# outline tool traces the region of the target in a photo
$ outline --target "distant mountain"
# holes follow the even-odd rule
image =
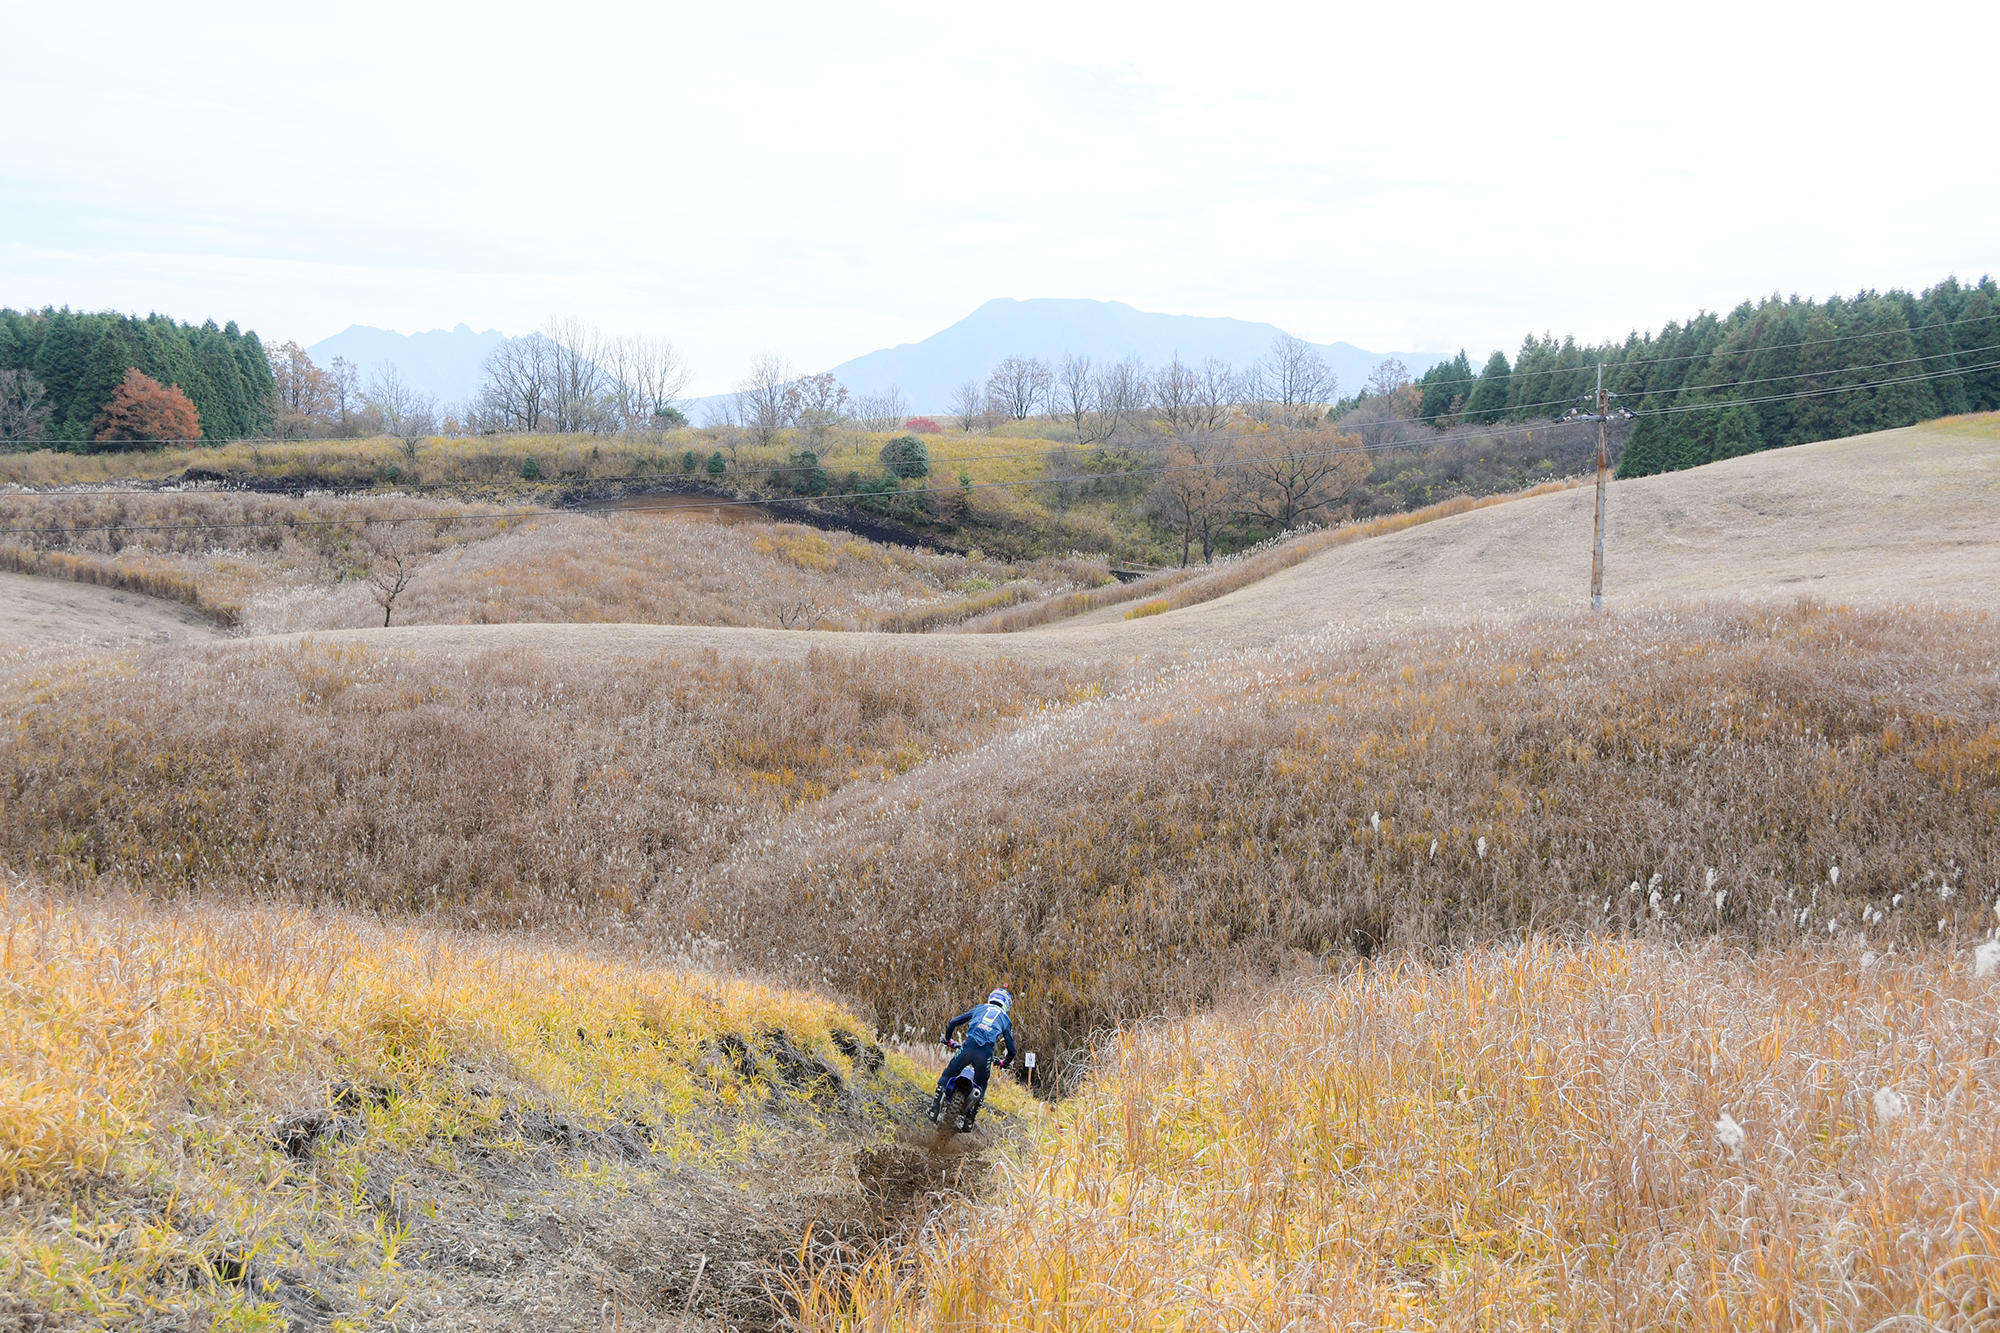
[[[1141,311],[1123,303],[1081,299],[1001,299],[987,302],[964,319],[919,342],[872,352],[832,367],[832,374],[854,394],[873,394],[896,385],[913,412],[947,411],[952,390],[969,378],[983,379],[994,365],[1009,355],[1038,357],[1053,364],[1067,353],[1082,353],[1102,362],[1134,355],[1157,367],[1176,355],[1193,364],[1214,356],[1241,368],[1266,355],[1281,330],[1272,325],[1229,318],[1168,315]],[[1370,352],[1341,341],[1318,345],[1345,394],[1359,388],[1376,365],[1393,356],[1416,374],[1447,358],[1435,354]]]
[[[508,339],[496,330],[475,332],[462,322],[450,331],[438,330],[407,335],[358,324],[306,348],[315,364],[326,368],[336,356],[356,365],[363,388],[383,365],[393,364],[405,382],[435,397],[441,407],[464,404],[477,396],[482,384],[482,363],[493,348]]]

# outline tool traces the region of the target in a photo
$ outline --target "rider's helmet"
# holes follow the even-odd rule
[[[989,995],[987,1003],[999,1007],[1006,1013],[1011,1013],[1012,996],[1004,986],[996,989]]]

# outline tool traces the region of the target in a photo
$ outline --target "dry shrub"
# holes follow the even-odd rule
[[[1143,683],[885,784],[860,784],[793,818],[774,842],[738,854],[725,921],[703,904],[703,929],[736,943],[743,957],[827,977],[869,1005],[884,1031],[923,1031],[967,989],[1003,972],[1025,991],[1023,1023],[1044,1049],[1078,1049],[1106,1023],[1206,1005],[1240,979],[1359,949],[1465,945],[1529,931],[1626,931],[1778,942],[1859,934],[1884,946],[1988,926],[2000,869],[2000,628],[1980,617],[1799,608],[1553,617],[1502,630],[1414,632],[1380,643],[1349,627]]]
[[[591,664],[555,661],[524,650],[496,651],[453,662],[306,643],[295,646],[190,648],[52,669],[8,683],[0,697],[10,728],[0,748],[0,850],[18,863],[65,882],[110,878],[157,893],[222,892],[430,912],[504,923],[624,917],[668,880],[695,871],[775,814],[861,778],[899,771],[989,734],[1007,718],[1065,696],[1072,681],[1053,669],[816,651],[803,661],[758,663],[703,657]]]
[[[1047,1114],[1031,1148],[998,1174],[990,1203],[967,1208],[920,1253],[885,1253],[855,1270],[826,1269],[797,1283],[802,1326],[827,1329],[1572,1328],[1714,1330],[1989,1326],[2000,1286],[2000,1235],[1992,1184],[2000,1175],[2000,1062],[1993,1040],[1993,985],[1950,948],[1922,946],[1891,960],[1805,946],[1751,955],[1729,947],[1599,942],[1576,948],[1537,943],[1476,951],[1449,965],[1376,967],[1206,1016],[1120,1032],[1078,1097]]]

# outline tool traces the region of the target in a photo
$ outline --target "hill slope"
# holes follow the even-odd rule
[[[1863,605],[1917,603],[2000,611],[2000,415],[1962,418],[1750,456],[1697,469],[1612,484],[1608,505],[1606,603],[1615,610],[1716,598],[1764,600],[1802,596]],[[709,649],[793,660],[830,647],[1056,663],[1136,656],[1208,657],[1247,650],[1331,624],[1493,622],[1574,608],[1587,602],[1593,493],[1582,487],[1504,504],[1332,550],[1227,597],[1167,614],[1126,621],[1124,607],[1011,635],[839,634],[691,626],[526,624],[441,626],[334,632],[317,638],[359,637],[378,647],[446,652],[488,647],[530,647],[597,658]]]

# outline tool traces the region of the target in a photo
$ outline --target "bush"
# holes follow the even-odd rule
[[[806,496],[818,496],[826,494],[829,488],[829,475],[814,451],[804,450],[792,453],[789,459],[792,470],[787,480],[795,494]]]
[[[532,481],[541,479],[542,472],[538,462],[531,454],[525,458],[521,466],[520,474],[523,479]]]
[[[706,459],[705,469],[710,476],[719,477],[725,474],[727,466],[724,456],[720,451],[715,451]]]
[[[688,425],[688,418],[678,409],[671,406],[662,406],[654,410],[652,417],[655,428],[663,430],[680,428]]]
[[[684,451],[681,457],[681,465],[684,472],[693,473],[700,467],[702,459],[691,449]]]
[[[913,435],[905,435],[894,438],[883,446],[880,455],[881,462],[894,477],[901,479],[924,478],[930,473],[930,462],[927,446]]]
[[[905,422],[905,430],[917,434],[943,434],[943,428],[938,422],[928,417],[915,417]]]

